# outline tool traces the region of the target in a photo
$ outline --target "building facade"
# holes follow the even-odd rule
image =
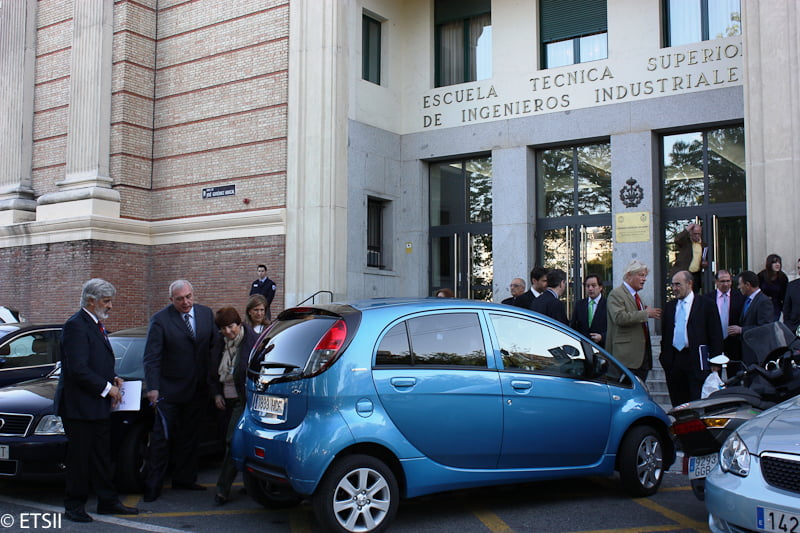
[[[800,12],[791,2],[702,2],[692,7],[670,0],[504,0],[124,1],[79,2],[18,0],[0,8],[2,68],[5,117],[0,172],[0,303],[21,309],[31,319],[63,319],[75,306],[81,281],[97,275],[116,283],[123,303],[116,327],[138,325],[165,302],[168,282],[181,276],[194,281],[200,302],[216,307],[230,303],[242,309],[258,262],[280,286],[274,310],[328,289],[336,298],[424,295],[446,286],[464,298],[506,298],[511,278],[526,277],[533,264],[564,268],[570,278],[568,301],[580,294],[582,278],[592,272],[617,285],[623,268],[634,257],[652,266],[647,301],[663,302],[674,236],[692,220],[702,222],[711,269],[760,270],[768,252],[783,255],[788,275],[800,250],[793,205],[800,196],[794,177],[800,169],[800,48],[796,33]]]

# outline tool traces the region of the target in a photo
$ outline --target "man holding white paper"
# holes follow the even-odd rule
[[[67,440],[65,503],[65,518],[77,522],[90,522],[94,519],[86,513],[85,506],[92,486],[97,495],[97,513],[102,514],[138,514],[138,509],[121,504],[112,482],[113,466],[110,438],[110,411],[121,399],[120,387],[123,381],[115,375],[115,359],[103,322],[108,316],[116,290],[112,284],[99,278],[86,281],[82,289],[80,310],[67,320],[63,328],[61,344],[62,362],[61,373],[56,395],[56,412],[61,416]]]

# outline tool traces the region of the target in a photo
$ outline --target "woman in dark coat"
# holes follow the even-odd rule
[[[213,359],[209,368],[209,382],[216,407],[223,412],[223,422],[227,428],[226,435],[226,452],[216,486],[215,503],[220,506],[227,502],[232,484],[237,472],[231,456],[231,439],[237,423],[243,412],[246,400],[245,386],[247,365],[250,352],[257,339],[257,335],[249,325],[243,324],[239,314],[234,307],[223,307],[216,312],[215,322],[224,338],[224,342],[219,353],[212,355]]]
[[[783,306],[788,283],[788,278],[782,270],[782,262],[781,257],[776,254],[771,254],[767,256],[765,268],[758,274],[759,282],[759,287],[763,293],[771,298],[775,312],[775,320],[779,319]]]

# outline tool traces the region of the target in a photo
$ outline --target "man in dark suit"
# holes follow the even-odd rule
[[[696,296],[693,291],[693,275],[687,271],[680,271],[672,277],[672,289],[677,299],[666,303],[662,318],[662,335],[660,361],[665,371],[670,398],[673,406],[701,398],[702,385],[708,372],[707,359],[722,352],[722,334],[717,308],[709,299]],[[701,354],[701,346],[706,347]]]
[[[543,266],[537,265],[530,271],[530,284],[531,302],[542,294],[547,289],[547,277],[548,269],[544,268]]]
[[[716,290],[704,295],[717,306],[723,338],[723,352],[732,360],[741,361],[741,339],[737,336],[728,334],[728,325],[739,325],[740,318],[744,302],[744,298],[738,289],[732,289],[732,275],[727,270],[721,269],[715,275]]]
[[[267,277],[267,269],[265,264],[259,264],[257,270],[259,278],[252,283],[249,295],[260,294],[267,300],[266,311],[266,318],[271,321],[271,304],[275,295],[277,287],[274,281]]]
[[[530,291],[526,291],[525,281],[520,278],[514,278],[509,287],[512,296],[501,301],[502,304],[511,305],[528,309],[533,301],[533,297]]]
[[[96,277],[83,284],[81,299],[81,310],[70,317],[63,327],[61,344],[62,366],[56,397],[56,411],[61,417],[68,441],[66,463],[65,518],[77,522],[92,522],[93,518],[84,511],[90,488],[93,486],[98,498],[97,513],[102,514],[138,514],[138,509],[121,505],[113,483],[113,465],[110,438],[110,414],[112,407],[121,400],[121,379],[115,376],[115,358],[102,323],[108,316],[116,290],[112,284]]]
[[[584,281],[584,287],[587,297],[576,302],[570,325],[573,329],[590,338],[600,346],[605,346],[605,341],[607,325],[607,314],[606,301],[602,294],[602,280],[597,274],[589,274]]]
[[[172,282],[169,289],[171,304],[155,314],[150,321],[144,353],[144,366],[149,400],[156,413],[149,451],[148,470],[146,475],[144,501],[153,501],[159,497],[171,457],[173,464],[172,489],[206,490],[196,483],[200,421],[208,400],[207,369],[212,355],[219,349],[220,337],[211,308],[193,303],[193,287],[186,279]]]
[[[739,276],[739,289],[745,299],[739,325],[730,325],[728,329],[729,335],[739,336],[753,327],[770,323],[775,321],[774,307],[770,298],[761,292],[759,288],[759,278],[753,271],[744,271]],[[758,363],[756,354],[750,346],[742,341],[742,361],[747,364]]]
[[[670,271],[670,277],[679,271],[684,270],[688,271],[693,275],[694,291],[699,292],[702,285],[702,275],[703,271],[707,266],[706,253],[707,255],[707,245],[702,239],[702,227],[696,223],[689,223],[686,228],[675,237],[674,242],[677,248],[677,254],[672,268]]]
[[[547,275],[547,289],[537,298],[532,303],[530,309],[550,317],[566,325],[568,322],[564,303],[559,299],[566,287],[566,274],[563,270],[557,269],[551,269]]]
[[[786,294],[784,299],[783,316],[783,320],[786,326],[794,333],[800,325],[800,278],[797,278],[788,284]],[[800,259],[798,259],[798,272],[800,275]]]

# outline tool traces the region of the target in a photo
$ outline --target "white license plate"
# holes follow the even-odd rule
[[[7,445],[0,445],[0,460],[9,459],[10,455],[9,454],[9,446]]]
[[[757,507],[757,526],[759,530],[772,533],[800,533],[800,514],[791,513],[787,513],[783,511],[760,507]]]
[[[277,417],[283,417],[285,413],[286,403],[286,399],[281,397],[261,394],[255,394],[253,398],[253,410],[264,414],[268,416]]]
[[[718,453],[695,457],[690,457],[689,462],[689,479],[706,478],[711,471],[718,462]]]

